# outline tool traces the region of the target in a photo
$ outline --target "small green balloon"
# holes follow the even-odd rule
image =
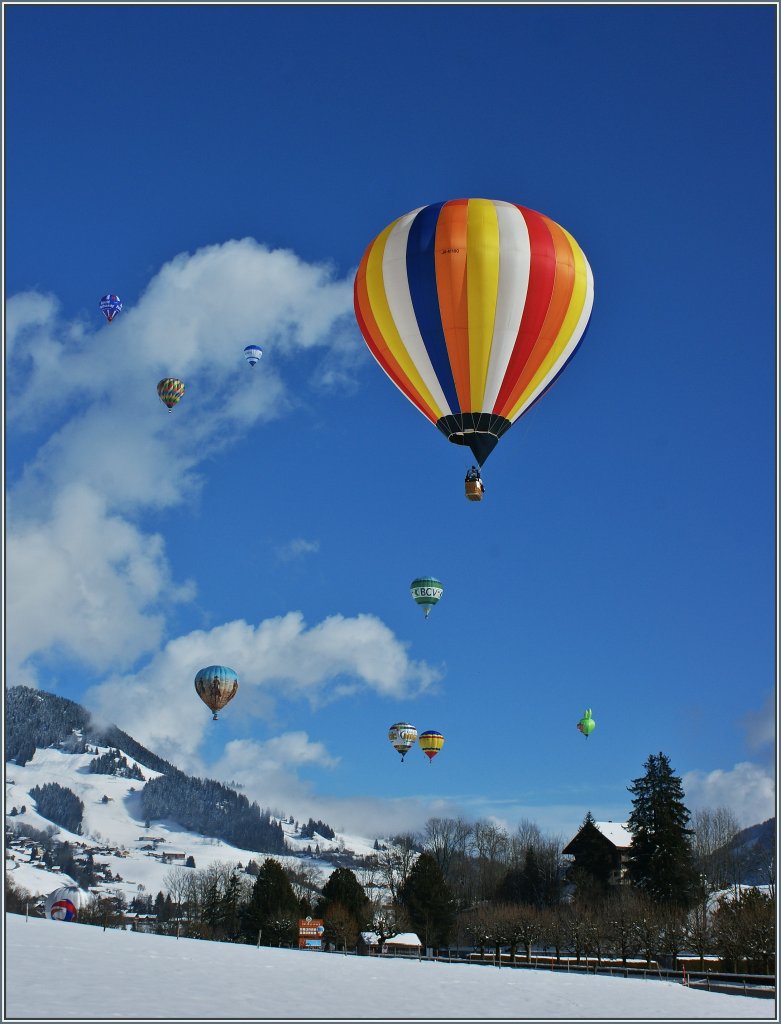
[[[583,718],[578,722],[577,727],[580,732],[587,738],[593,731],[596,725],[595,721],[592,717],[591,709],[587,709],[584,713]]]

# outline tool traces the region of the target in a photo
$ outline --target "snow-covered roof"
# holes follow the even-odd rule
[[[596,828],[617,848],[627,848],[631,845],[632,839],[632,834],[628,829],[626,823],[603,822],[595,821]]]
[[[414,933],[400,933],[387,939],[385,945],[413,946],[418,947],[423,946],[418,936]]]
[[[385,945],[391,944],[395,945],[406,946],[422,947],[422,943],[415,933],[400,933],[385,939]],[[375,932],[370,932],[366,931],[361,933],[363,940],[369,945],[378,943],[379,939],[379,934]]]

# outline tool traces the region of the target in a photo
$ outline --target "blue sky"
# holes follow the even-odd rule
[[[777,230],[776,5],[312,6],[5,5],[6,678],[75,698],[187,770],[240,783],[263,805],[369,835],[419,828],[430,815],[494,819],[512,831],[524,817],[567,839],[586,815],[623,821],[631,808],[627,789],[649,755],[663,750],[683,779],[689,808],[728,806],[744,826],[775,814]],[[553,389],[505,436],[485,466],[486,500],[476,506],[463,499],[464,450],[448,444],[385,377],[362,340],[352,309],[352,280],[367,243],[393,219],[424,204],[472,195],[510,200],[544,213],[573,233],[594,270],[595,302],[587,339]],[[212,662],[233,666],[242,684],[217,724],[193,693],[194,671]],[[389,724],[403,719],[447,737],[432,764],[416,749],[402,765],[386,739]],[[444,581],[444,597],[425,622],[407,589],[414,576],[431,573]],[[188,391],[170,416],[156,397],[157,380],[181,375]],[[125,310],[108,326],[97,309],[101,294],[119,293]],[[598,725],[587,741],[574,728],[588,706]],[[265,349],[254,370],[241,357],[250,341]]]

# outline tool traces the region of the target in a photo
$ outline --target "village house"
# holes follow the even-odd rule
[[[603,822],[595,821],[593,825],[604,841],[605,847],[609,852],[612,863],[612,869],[608,880],[610,884],[625,884],[629,881],[627,876],[629,851],[632,841],[632,836],[627,827],[626,823]],[[583,841],[583,833],[588,826],[584,825],[562,851],[565,856],[571,857],[575,867],[577,867],[578,849]]]
[[[402,933],[386,938],[380,949],[379,936],[376,932],[362,932],[360,938],[361,951],[371,955],[380,955],[418,957],[423,953],[423,946],[418,936],[413,933]]]

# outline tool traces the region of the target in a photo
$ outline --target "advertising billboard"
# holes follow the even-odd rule
[[[322,919],[315,919],[308,917],[298,921],[298,945],[299,949],[322,949],[323,945],[324,923]]]

